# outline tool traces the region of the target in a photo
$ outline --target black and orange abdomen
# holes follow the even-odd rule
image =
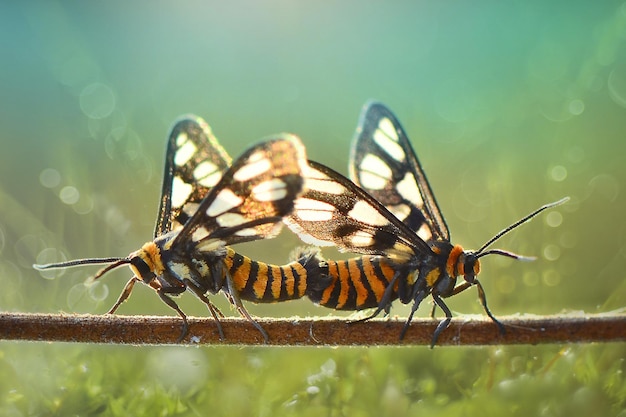
[[[339,310],[359,310],[378,307],[388,286],[393,278],[395,272],[384,257],[374,256],[363,256],[346,260],[334,261],[326,261],[327,267],[326,275],[317,278],[327,283],[323,285],[313,285],[314,276],[309,272],[307,296],[314,302],[323,306]],[[395,288],[389,302],[397,299],[397,290]]]
[[[306,252],[295,261],[285,265],[274,265],[256,261],[227,248],[227,253],[224,259],[226,270],[231,276],[240,299],[258,303],[286,301],[302,298],[305,294],[307,289],[307,270],[315,271],[317,260],[314,252]]]

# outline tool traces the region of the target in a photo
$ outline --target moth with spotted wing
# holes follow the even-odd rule
[[[223,333],[219,319],[221,313],[205,295],[222,291],[244,316],[268,339],[267,333],[249,314],[241,302],[242,295],[255,301],[273,301],[297,297],[297,288],[287,288],[277,294],[273,293],[269,279],[281,280],[281,273],[304,274],[304,267],[297,262],[288,270],[280,270],[277,278],[275,266],[258,263],[234,252],[227,245],[273,237],[280,231],[282,218],[292,210],[295,199],[302,190],[303,182],[301,174],[306,164],[305,150],[299,139],[295,135],[283,134],[266,140],[248,149],[231,165],[229,157],[216,140],[207,124],[200,118],[189,116],[176,123],[169,136],[162,193],[153,241],[148,242],[125,258],[89,258],[44,265],[33,265],[38,269],[62,268],[90,264],[110,264],[94,275],[94,281],[114,268],[128,264],[134,274],[109,313],[113,313],[129,297],[136,282],[142,282],[155,290],[163,302],[176,311],[184,322],[179,341],[189,332],[186,316],[171,297],[189,290],[206,304],[216,322],[221,338]],[[264,276],[266,281],[260,283],[258,276]],[[250,277],[254,277],[250,285],[246,286]],[[266,275],[259,272],[262,267]]]
[[[329,283],[326,287],[309,294],[310,298],[324,306],[340,309],[360,309],[376,307],[375,312],[364,320],[389,310],[391,302],[397,298],[404,303],[413,303],[411,311],[399,338],[404,337],[414,314],[423,299],[430,295],[446,316],[438,325],[433,335],[431,346],[435,344],[440,334],[450,323],[452,314],[443,299],[459,293],[473,286],[477,286],[479,299],[486,313],[503,332],[504,328],[488,309],[484,289],[476,277],[480,270],[479,258],[493,253],[521,260],[532,259],[499,249],[487,249],[500,237],[547,209],[566,202],[568,197],[543,206],[501,231],[476,251],[466,251],[460,246],[451,244],[449,231],[424,172],[403,128],[390,110],[380,103],[370,102],[363,109],[351,149],[350,173],[352,181],[322,164],[309,161],[309,169],[305,171],[306,189],[296,202],[293,213],[284,220],[304,242],[319,246],[336,245],[341,251],[358,253],[366,256],[340,261],[327,261],[328,267],[318,281]],[[464,282],[457,285],[458,276],[464,277]]]

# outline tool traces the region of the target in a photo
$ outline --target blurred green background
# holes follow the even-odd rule
[[[626,178],[626,2],[378,2],[374,1],[310,2],[276,0],[221,2],[0,2],[0,141],[0,309],[5,311],[105,313],[130,277],[127,269],[112,273],[97,286],[86,288],[83,283],[96,267],[40,274],[29,267],[34,261],[95,256],[124,256],[151,238],[159,196],[166,135],[176,116],[192,112],[205,118],[229,153],[235,157],[249,144],[272,133],[288,131],[301,135],[311,157],[346,173],[349,145],[362,104],[371,97],[385,102],[402,121],[423,164],[451,230],[454,242],[475,249],[499,230],[540,205],[570,195],[572,200],[502,239],[497,246],[540,258],[534,263],[522,263],[496,257],[483,261],[482,281],[495,316],[518,313],[605,312],[625,306],[626,201],[621,189]],[[289,348],[141,347],[1,342],[0,347],[0,413],[5,416],[34,415],[335,416],[402,415],[625,416],[624,344],[461,348]],[[285,232],[279,239],[237,246],[237,250],[264,261],[283,263],[299,241]],[[151,290],[140,286],[120,309],[119,314],[172,314]],[[302,301],[248,308],[256,316],[340,314]],[[455,314],[484,314],[473,290],[448,301]],[[179,302],[188,315],[208,315],[205,307],[187,293]],[[396,303],[391,313],[405,318],[409,309]],[[233,314],[220,294],[212,298],[229,314]],[[425,304],[417,313],[425,317],[431,308]]]

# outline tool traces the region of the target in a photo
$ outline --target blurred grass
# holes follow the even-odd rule
[[[266,2],[121,3],[7,2],[0,4],[1,64],[0,161],[0,308],[7,311],[105,313],[129,277],[127,271],[115,272],[90,292],[82,284],[94,270],[86,268],[46,277],[29,268],[38,257],[124,256],[152,237],[167,131],[177,115],[192,112],[204,117],[233,157],[253,141],[276,132],[290,131],[302,136],[310,156],[346,173],[349,142],[362,104],[371,97],[385,102],[402,121],[424,166],[452,232],[454,242],[475,249],[503,227],[542,204],[570,194],[572,202],[532,222],[499,243],[499,247],[539,257],[533,264],[485,258],[482,277],[492,311],[497,315],[521,312],[540,314],[571,310],[606,311],[624,306],[626,242],[624,184],[626,81],[626,6],[617,2],[589,3],[500,2],[384,3],[351,1],[301,4],[277,0]],[[3,415],[206,415],[376,415],[532,415],[553,416],[624,415],[624,345],[479,348],[264,349],[127,347],[24,344],[0,343],[0,410]],[[286,233],[277,240],[240,245],[237,249],[258,259],[282,264],[298,241]],[[340,314],[303,301],[248,308],[259,316]],[[139,287],[119,313],[172,314],[149,289]],[[472,290],[449,301],[454,312],[483,314]],[[191,315],[207,315],[194,297],[181,297],[180,306]],[[407,306],[394,305],[392,313],[407,316]],[[216,302],[230,311],[220,295]]]

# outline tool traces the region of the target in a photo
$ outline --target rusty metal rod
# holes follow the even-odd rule
[[[150,316],[0,313],[0,339],[9,340],[150,345],[175,344],[180,334],[182,321],[178,317]],[[615,342],[626,340],[626,314],[607,314],[594,315],[512,316],[499,318],[506,328],[506,334],[501,334],[495,324],[487,319],[456,317],[439,338],[438,345],[493,345],[561,343]],[[375,319],[362,323],[352,323],[340,318],[293,318],[257,319],[270,336],[269,346],[356,346],[429,345],[438,321],[430,319],[417,319],[413,320],[404,340],[399,341],[399,335],[404,323],[403,318]],[[181,343],[213,345],[263,345],[264,341],[259,331],[246,320],[237,318],[225,318],[221,320],[226,339],[220,340],[214,319],[189,317],[189,333]]]

